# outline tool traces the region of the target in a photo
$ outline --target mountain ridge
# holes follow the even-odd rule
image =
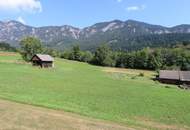
[[[155,25],[147,23],[134,20],[120,21],[122,20],[115,20],[98,23],[92,25],[81,29],[73,26],[68,25],[56,26],[49,26],[35,27],[23,24],[17,21],[12,20],[4,22],[0,21],[0,41],[8,42],[13,46],[18,46],[20,40],[24,37],[29,36],[33,36],[39,38],[47,46],[54,48],[61,49],[65,49],[77,43],[83,48],[88,50],[92,48],[96,47],[103,43],[106,43],[115,48],[114,46],[117,46],[117,49],[123,49],[128,50],[129,44],[135,44],[132,42],[139,42],[141,44],[147,40],[141,41],[135,41],[140,37],[145,37],[153,35],[159,37],[163,35],[167,40],[168,36],[172,34],[175,35],[180,34],[180,37],[183,37],[182,34],[190,34],[190,24],[184,24],[178,25],[171,27],[167,27],[159,25]],[[187,39],[180,38],[177,41],[184,40],[190,40],[189,35]],[[176,41],[175,36],[173,41]],[[154,42],[152,39],[152,45]],[[171,39],[171,35],[169,38]]]

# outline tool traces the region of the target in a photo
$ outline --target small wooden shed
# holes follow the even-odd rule
[[[36,66],[40,66],[42,68],[47,68],[54,67],[54,58],[49,55],[39,54],[37,54],[33,56],[31,60],[33,65]]]
[[[163,83],[172,84],[180,85],[185,84],[186,84],[190,85],[190,71],[181,71],[165,70],[161,70],[159,73],[159,81]]]
[[[175,71],[165,70],[161,70],[159,73],[159,81],[163,83],[172,84],[179,84],[179,71]]]
[[[180,80],[181,84],[185,84],[190,85],[190,71],[181,71],[180,74]]]

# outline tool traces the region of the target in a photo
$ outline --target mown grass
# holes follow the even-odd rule
[[[19,102],[36,105],[72,112],[91,117],[113,121],[130,125],[139,125],[140,120],[148,120],[168,124],[183,126],[190,126],[190,92],[178,89],[176,86],[170,86],[161,84],[150,79],[151,72],[147,72],[149,76],[142,77],[136,76],[133,78],[135,74],[130,74],[126,69],[126,73],[114,72],[105,72],[106,68],[93,66],[88,64],[65,60],[57,59],[56,60],[54,69],[40,69],[27,64],[19,64],[16,62],[5,62],[5,60],[10,61],[15,61],[22,58],[18,55],[15,56],[0,56],[0,97],[6,99],[13,100]],[[139,71],[136,70],[137,76]],[[151,75],[154,75],[153,71]]]

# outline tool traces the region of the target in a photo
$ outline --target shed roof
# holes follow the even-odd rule
[[[159,76],[160,79],[166,79],[175,80],[186,81],[190,81],[190,71],[179,71],[165,70],[161,70]]]
[[[180,71],[180,80],[183,81],[190,81],[190,71]]]
[[[180,71],[175,71],[165,70],[161,70],[159,74],[159,78],[162,79],[166,79],[179,80],[180,79],[179,72]]]
[[[49,55],[39,54],[34,55],[36,56],[42,61],[54,61],[54,58]]]

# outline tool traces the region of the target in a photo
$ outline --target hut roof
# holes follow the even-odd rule
[[[166,79],[175,80],[186,81],[190,81],[190,71],[177,71],[165,70],[161,70],[159,76],[160,79]]]
[[[190,71],[180,71],[180,80],[183,81],[190,81]]]
[[[165,70],[161,70],[159,76],[160,79],[166,79],[179,80],[180,79],[179,72],[180,71],[175,71]]]
[[[42,61],[54,61],[54,58],[49,55],[39,54],[34,55],[36,56]]]

